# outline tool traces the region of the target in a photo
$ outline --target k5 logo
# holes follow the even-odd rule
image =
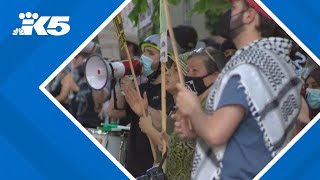
[[[69,22],[69,16],[40,16],[36,13],[32,13],[29,12],[25,13],[20,13],[18,17],[22,20],[22,24],[21,28],[17,28],[13,30],[12,35],[32,35],[34,29],[37,35],[47,35],[49,34],[55,36],[61,36],[66,34],[70,31],[70,27],[68,23],[66,22]],[[48,22],[49,20],[49,22],[46,28],[43,26]]]

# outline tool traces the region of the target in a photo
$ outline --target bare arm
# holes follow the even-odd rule
[[[213,145],[219,145],[227,143],[245,115],[245,111],[244,108],[238,105],[233,105],[229,106],[225,106],[219,109],[212,114],[207,114],[202,111],[197,115],[192,116],[191,119],[192,124],[195,130],[198,134],[198,136],[202,137],[208,144]]]
[[[114,119],[118,119],[122,118],[126,116],[126,111],[124,110],[116,110],[114,106],[114,98],[113,93],[110,94],[112,95],[111,97],[109,105],[107,111],[107,113],[109,117]],[[124,96],[120,93],[120,89],[116,86],[117,102],[117,107],[121,109],[123,109],[125,106],[125,100]]]
[[[298,121],[304,124],[306,124],[310,122],[309,113],[309,111],[308,106],[306,101],[302,96],[301,98],[301,105],[300,112],[297,119],[298,119]]]
[[[195,132],[209,144],[212,145],[220,145],[226,143],[230,138],[235,131],[238,126],[243,118],[245,114],[245,110],[242,106],[238,105],[229,105],[222,107],[214,112],[213,114],[206,114],[202,109],[199,101],[197,97],[186,89],[183,85],[178,85],[179,91],[177,98],[178,116],[181,120],[185,127],[187,124],[186,119],[190,119]]]
[[[67,101],[70,92],[77,92],[79,91],[79,87],[78,86],[74,81],[70,73],[69,73],[62,78],[61,83],[61,89],[60,94],[55,97],[58,102],[63,103]]]
[[[99,113],[101,111],[103,104],[107,99],[109,95],[110,94],[102,90],[92,90],[92,96],[94,103],[94,109],[96,113]]]
[[[133,111],[140,117],[144,116],[141,108],[139,96],[136,90],[132,87],[127,87],[124,89],[125,93],[125,98],[127,102]],[[142,99],[144,108],[145,108],[145,112],[149,112],[148,113],[151,117],[153,124],[156,129],[160,131],[161,129],[161,111],[159,110],[157,110],[148,105],[148,101],[146,91],[143,95]]]
[[[157,110],[149,106],[148,105],[148,110],[149,114],[151,117],[153,126],[159,131],[161,131],[162,127],[161,111],[162,110]]]
[[[140,117],[139,124],[139,126],[142,132],[146,134],[151,140],[151,141],[155,143],[155,144],[158,148],[158,149],[162,150],[162,143],[161,134],[158,130],[153,127],[152,122],[151,116],[146,116],[148,117]]]

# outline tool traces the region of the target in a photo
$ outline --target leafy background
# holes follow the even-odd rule
[[[206,20],[206,26],[208,30],[212,33],[215,33],[216,29],[216,24],[221,15],[227,11],[230,7],[230,5],[227,0],[198,0],[194,5],[190,11],[188,12],[188,16],[190,17],[194,14],[205,14]],[[135,26],[137,26],[139,21],[139,16],[146,12],[149,9],[147,0],[134,0],[132,1],[135,6],[129,15],[129,19],[132,21]],[[152,17],[153,29],[153,33],[158,33],[159,29],[159,9],[160,11],[159,5],[159,1],[161,0],[152,0],[153,2],[154,9]],[[171,6],[175,6],[179,4],[183,1],[190,2],[190,0],[168,0],[168,1]]]

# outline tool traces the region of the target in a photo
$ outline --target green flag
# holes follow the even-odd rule
[[[119,45],[121,49],[123,48],[126,42],[125,34],[124,32],[122,18],[120,12],[113,20],[114,26],[118,37]]]
[[[167,62],[168,55],[167,48],[167,26],[166,17],[164,9],[164,5],[163,0],[160,0],[160,28],[161,38],[160,42],[161,46],[160,53],[160,60],[162,63]]]

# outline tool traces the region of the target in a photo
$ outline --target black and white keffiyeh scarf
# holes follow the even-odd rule
[[[220,100],[223,90],[230,78],[236,75],[240,77],[239,85],[245,89],[246,98],[252,115],[259,126],[264,138],[265,145],[269,152],[274,157],[289,140],[289,136],[291,128],[300,110],[300,97],[301,81],[296,75],[291,62],[289,55],[292,45],[290,40],[272,37],[254,41],[245,47],[237,50],[236,54],[232,57],[220,74],[210,91],[207,101],[206,108],[207,113],[211,113],[215,111]],[[209,179],[220,179],[220,174],[223,167],[222,163],[226,145],[222,145],[217,147],[210,147],[202,140],[198,138],[193,164],[192,175],[192,179],[200,180]]]

